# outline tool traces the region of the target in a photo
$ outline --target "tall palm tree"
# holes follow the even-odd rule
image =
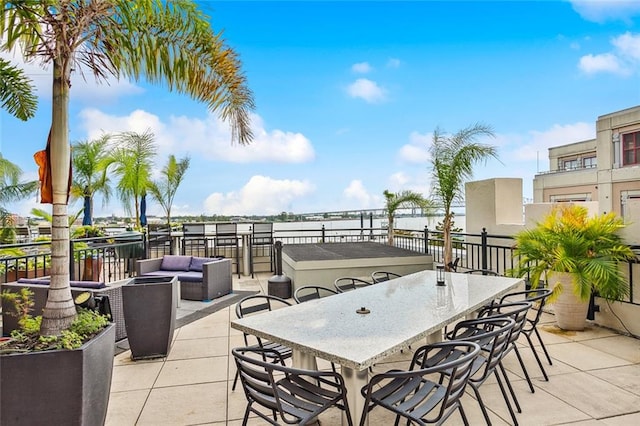
[[[110,182],[107,174],[108,158],[108,151],[110,135],[105,135],[93,141],[82,141],[78,142],[72,146],[72,153],[73,175],[71,189],[71,195],[76,198],[89,199],[89,217],[84,219],[83,224],[91,225],[93,214],[93,204],[94,196],[99,193],[103,195],[103,205],[109,201],[111,194]]]
[[[384,194],[386,201],[385,209],[387,213],[388,225],[388,245],[394,245],[394,225],[395,213],[399,208],[410,207],[416,207],[425,208],[429,206],[429,201],[425,199],[422,195],[416,192],[406,190],[404,191],[393,193],[385,189],[383,193]]]
[[[148,130],[143,133],[125,132],[113,136],[117,144],[111,156],[110,161],[112,165],[110,168],[119,179],[117,183],[117,190],[126,212],[131,214],[131,205],[134,205],[136,227],[140,227],[140,199],[145,195],[151,181],[151,172],[157,149],[155,144],[153,131]]]
[[[21,69],[17,68],[8,61],[0,57],[0,100],[3,109],[21,120],[25,121],[34,116],[37,108],[37,98],[34,93],[32,82],[24,73]]]
[[[452,135],[444,133],[438,128],[434,131],[432,144],[430,148],[432,175],[432,199],[444,209],[443,230],[443,260],[446,270],[450,270],[450,264],[453,260],[452,255],[451,229],[454,215],[452,208],[454,202],[463,200],[464,183],[473,176],[473,165],[492,157],[497,159],[497,149],[493,146],[479,143],[475,141],[481,137],[495,137],[492,128],[482,124],[476,124],[463,129]]]
[[[167,224],[170,229],[171,217],[171,211],[174,198],[178,188],[190,164],[190,158],[186,157],[178,161],[174,155],[170,155],[167,163],[162,170],[160,180],[150,182],[149,189],[150,194],[158,201],[166,214],[167,220]]]
[[[69,229],[66,221],[70,156],[70,146],[68,138],[70,82],[72,71],[84,68],[100,82],[110,76],[139,80],[143,78],[152,83],[165,82],[169,88],[205,103],[231,125],[232,140],[243,144],[251,142],[250,112],[254,107],[253,96],[248,86],[237,54],[227,46],[221,34],[214,31],[207,16],[199,9],[196,1],[186,0],[167,1],[159,0],[56,0],[20,1],[0,0],[0,49],[10,51],[19,47],[26,60],[36,60],[52,65],[52,109],[51,142],[48,159],[51,179],[54,224],[52,228],[52,262],[50,288],[41,326],[42,335],[58,335],[72,323],[76,315],[69,285]]]

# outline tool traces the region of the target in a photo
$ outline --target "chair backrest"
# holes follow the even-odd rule
[[[484,365],[476,371],[481,371],[480,375],[475,375],[471,380],[478,382],[482,382],[494,372],[508,348],[513,329],[516,324],[515,320],[511,318],[502,316],[504,317],[488,317],[461,321],[457,323],[453,331],[447,335],[447,339],[454,340],[473,342],[483,348]]]
[[[306,424],[322,412],[331,407],[337,407],[347,412],[347,424],[352,425],[346,393],[347,392],[343,377],[336,372],[315,370],[309,370],[287,367],[277,351],[252,347],[231,349],[236,364],[239,376],[249,404],[247,412],[251,411],[273,424],[273,421],[257,410],[250,408],[252,403],[256,403],[278,414],[285,423],[292,424]],[[266,358],[275,359],[275,362],[265,361]]]
[[[478,317],[488,317],[505,316],[513,319],[515,323],[509,338],[509,342],[515,344],[527,323],[527,314],[533,303],[526,301],[522,301],[520,302],[515,302],[494,304],[486,306],[479,311]]]
[[[460,259],[458,256],[454,261],[448,263],[447,265],[451,271],[456,272],[457,272],[457,269]]]
[[[240,300],[236,305],[235,309],[237,318],[241,318],[253,314],[266,311],[270,311],[278,308],[292,305],[286,300],[275,296],[260,294],[254,294],[246,297]]]
[[[298,303],[302,303],[311,300],[317,299],[337,294],[337,291],[326,287],[311,285],[303,286],[296,289],[293,296],[294,300]]]
[[[260,294],[248,296],[240,300],[236,305],[235,310],[237,318],[242,318],[251,315],[284,307],[292,305],[288,301],[275,296]],[[249,341],[249,334],[244,333],[244,338],[246,346],[250,346]],[[257,340],[259,346],[262,346],[262,340],[256,336],[253,337]]]
[[[372,285],[372,283],[358,278],[352,277],[341,277],[336,279],[334,283],[334,287],[336,288],[337,292],[342,293],[348,291],[355,290],[355,289]]]
[[[183,223],[183,233],[184,237],[203,237],[205,233],[205,223]]]
[[[258,222],[252,224],[252,231],[251,242],[253,246],[260,245],[269,245],[273,244],[273,222]]]
[[[544,288],[540,288],[536,289],[531,289],[509,293],[503,296],[500,300],[500,304],[511,302],[527,301],[532,303],[532,305],[537,305],[537,309],[535,311],[535,315],[531,315],[527,317],[527,325],[523,328],[522,332],[529,332],[533,330],[539,322],[545,305],[552,292],[550,289]]]
[[[466,274],[486,275],[493,276],[498,276],[500,275],[496,272],[488,269],[473,269],[463,272]]]
[[[393,272],[387,271],[374,271],[371,275],[371,277],[373,281],[373,283],[378,283],[401,277],[401,275]]]
[[[216,223],[214,241],[217,246],[235,246],[238,244],[237,223],[230,222],[232,223]]]
[[[249,401],[253,401],[271,410],[275,410],[280,411],[279,406],[279,402],[274,387],[275,380],[273,375],[274,369],[271,362],[265,361],[266,355],[280,360],[280,364],[284,365],[284,362],[277,351],[269,349],[254,348],[233,348],[232,352],[237,368],[238,374],[246,396]]]
[[[462,341],[438,342],[417,349],[414,356],[425,360],[424,365],[430,366],[415,368],[413,362],[409,371],[391,370],[385,373],[375,375],[367,386],[365,407],[369,405],[370,401],[376,402],[377,390],[382,385],[381,393],[393,388],[391,398],[385,398],[386,407],[397,413],[404,412],[407,418],[418,418],[423,419],[428,423],[435,423],[447,418],[458,405],[470,377],[474,362],[481,349],[477,343]],[[429,376],[440,374],[448,379],[446,385],[429,380]],[[384,384],[395,383],[385,390]],[[428,413],[438,411],[431,417],[427,418]],[[411,397],[404,398],[408,395],[421,395],[415,398]]]

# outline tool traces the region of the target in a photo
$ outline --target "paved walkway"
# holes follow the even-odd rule
[[[167,359],[131,362],[129,351],[116,355],[107,421],[107,426],[146,425],[240,425],[246,404],[245,398],[240,386],[231,391],[235,370],[229,349],[243,345],[242,333],[230,328],[230,320],[236,318],[232,305],[184,325],[176,330],[174,344]],[[521,351],[534,382],[535,394],[530,393],[516,359],[510,355],[506,365],[524,411],[517,416],[520,425],[640,425],[640,341],[594,326],[582,332],[562,332],[554,326],[553,316],[544,314],[543,338],[553,359],[553,366],[544,365],[551,378],[549,382],[544,381],[528,348]],[[510,418],[495,382],[488,381],[480,388],[494,425],[509,425]],[[266,291],[267,280],[272,274],[264,274],[252,279],[248,277],[234,278],[234,291]],[[484,421],[475,399],[466,394],[462,402],[472,425],[483,425]],[[406,368],[411,354],[403,353],[373,367],[375,373],[394,368]],[[393,418],[378,407],[371,412],[370,425],[393,425]],[[334,410],[320,417],[321,425],[340,425],[340,411]],[[182,301],[179,318],[201,308],[204,304]],[[448,424],[462,424],[460,417],[455,413]],[[254,417],[248,423],[254,425],[266,423]]]

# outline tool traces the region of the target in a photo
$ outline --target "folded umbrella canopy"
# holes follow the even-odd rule
[[[146,207],[146,195],[143,195],[141,199],[140,208],[140,225],[144,227],[145,226],[147,226]]]
[[[85,196],[84,199],[84,213],[83,220],[82,222],[83,226],[92,225],[91,210],[91,197],[89,196]]]

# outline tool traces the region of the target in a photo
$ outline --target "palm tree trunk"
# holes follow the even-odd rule
[[[446,212],[443,222],[443,261],[445,268],[445,270],[450,272],[451,268],[449,266],[452,261],[452,251],[451,232],[451,228],[452,216],[450,212]]]
[[[393,246],[394,244],[394,215],[389,213],[388,218],[388,227],[387,225],[388,231],[388,245]]]
[[[61,331],[69,327],[76,315],[75,306],[73,302],[69,282],[69,230],[67,201],[70,169],[70,147],[68,139],[68,119],[69,87],[68,83],[70,74],[69,61],[57,57],[53,62],[53,94],[52,117],[52,133],[50,149],[50,167],[52,180],[53,200],[53,210],[51,254],[51,282],[41,324],[41,335],[59,335]]]

